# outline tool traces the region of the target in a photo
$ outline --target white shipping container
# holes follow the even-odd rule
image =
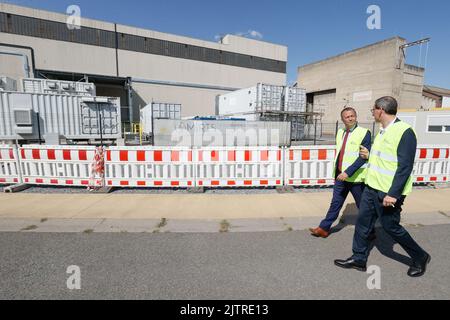
[[[39,113],[39,120],[41,137],[50,134],[57,134],[67,139],[100,139],[99,120],[101,113],[103,139],[117,139],[121,137],[120,99],[115,97],[85,97],[77,95],[38,94],[14,92],[0,92],[0,140],[9,140],[18,139],[30,140],[38,138],[38,123],[37,113]]]
[[[23,78],[23,91],[29,93],[37,93],[60,94],[72,95],[91,96],[96,96],[96,89],[94,83],[83,82],[79,82],[56,80],[45,79],[29,78]]]
[[[191,147],[214,146],[287,146],[290,142],[290,122],[259,121],[211,120],[178,120],[154,119],[154,146],[178,146]]]
[[[153,119],[181,119],[181,104],[165,103],[151,103],[146,106],[140,110],[140,121],[143,133],[148,134],[152,134],[152,125]]]
[[[241,114],[268,111],[282,111],[282,100],[284,87],[282,86],[272,85],[259,83],[255,86],[248,88],[235,91],[218,96],[216,100],[216,115],[222,115]]]

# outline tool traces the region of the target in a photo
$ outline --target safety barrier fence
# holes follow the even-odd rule
[[[0,145],[0,184],[18,183],[20,180],[19,155],[18,157],[16,146],[12,146]]]
[[[142,187],[225,187],[296,186],[322,186],[334,184],[333,169],[335,154],[335,146],[300,146],[287,148],[269,147],[211,147],[193,148],[171,147],[108,147],[103,153],[103,148],[90,146],[70,146],[26,145],[21,147],[2,145],[0,149],[0,184],[22,183],[44,185],[83,186]],[[414,182],[418,183],[441,182],[450,182],[450,146],[430,146],[420,145],[417,149],[413,172]]]

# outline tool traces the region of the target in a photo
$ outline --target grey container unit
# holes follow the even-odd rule
[[[100,139],[99,120],[101,113],[103,139],[121,139],[120,99],[115,97],[86,97],[75,95],[37,94],[13,92],[0,92],[0,140],[38,140],[38,117],[39,112],[39,126],[42,139],[47,135],[58,135],[63,138],[73,140]]]
[[[45,79],[29,78],[24,78],[22,81],[23,87],[23,91],[29,93],[37,93],[60,94],[71,95],[92,96],[96,96],[96,89],[94,83],[84,82],[79,82],[56,80]]]
[[[256,87],[256,106],[255,111],[259,112],[272,111],[281,111],[283,106],[282,103],[283,98],[284,86],[273,85],[260,83]]]
[[[224,120],[180,120],[154,119],[154,146],[178,146],[191,147],[214,146],[286,146],[290,145],[290,124],[289,122]]]
[[[285,88],[284,99],[284,111],[295,112],[306,112],[306,90],[302,88],[296,87],[287,87]]]
[[[155,102],[149,104],[140,110],[140,122],[142,126],[142,132],[148,135],[152,134],[153,120],[156,119],[170,119],[174,120],[181,119],[181,104],[167,103],[153,103]]]

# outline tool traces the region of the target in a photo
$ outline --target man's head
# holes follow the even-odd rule
[[[341,112],[341,118],[343,122],[347,129],[348,129],[352,128],[355,124],[357,120],[357,114],[355,109],[351,107],[345,107]]]
[[[382,122],[383,119],[390,118],[396,115],[397,113],[397,109],[398,105],[396,99],[390,96],[385,96],[376,100],[373,109],[371,110],[373,115],[376,122]]]

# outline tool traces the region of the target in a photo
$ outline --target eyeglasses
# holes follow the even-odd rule
[[[370,110],[372,113],[376,110],[382,110],[382,108],[378,107],[374,107],[371,109]]]

